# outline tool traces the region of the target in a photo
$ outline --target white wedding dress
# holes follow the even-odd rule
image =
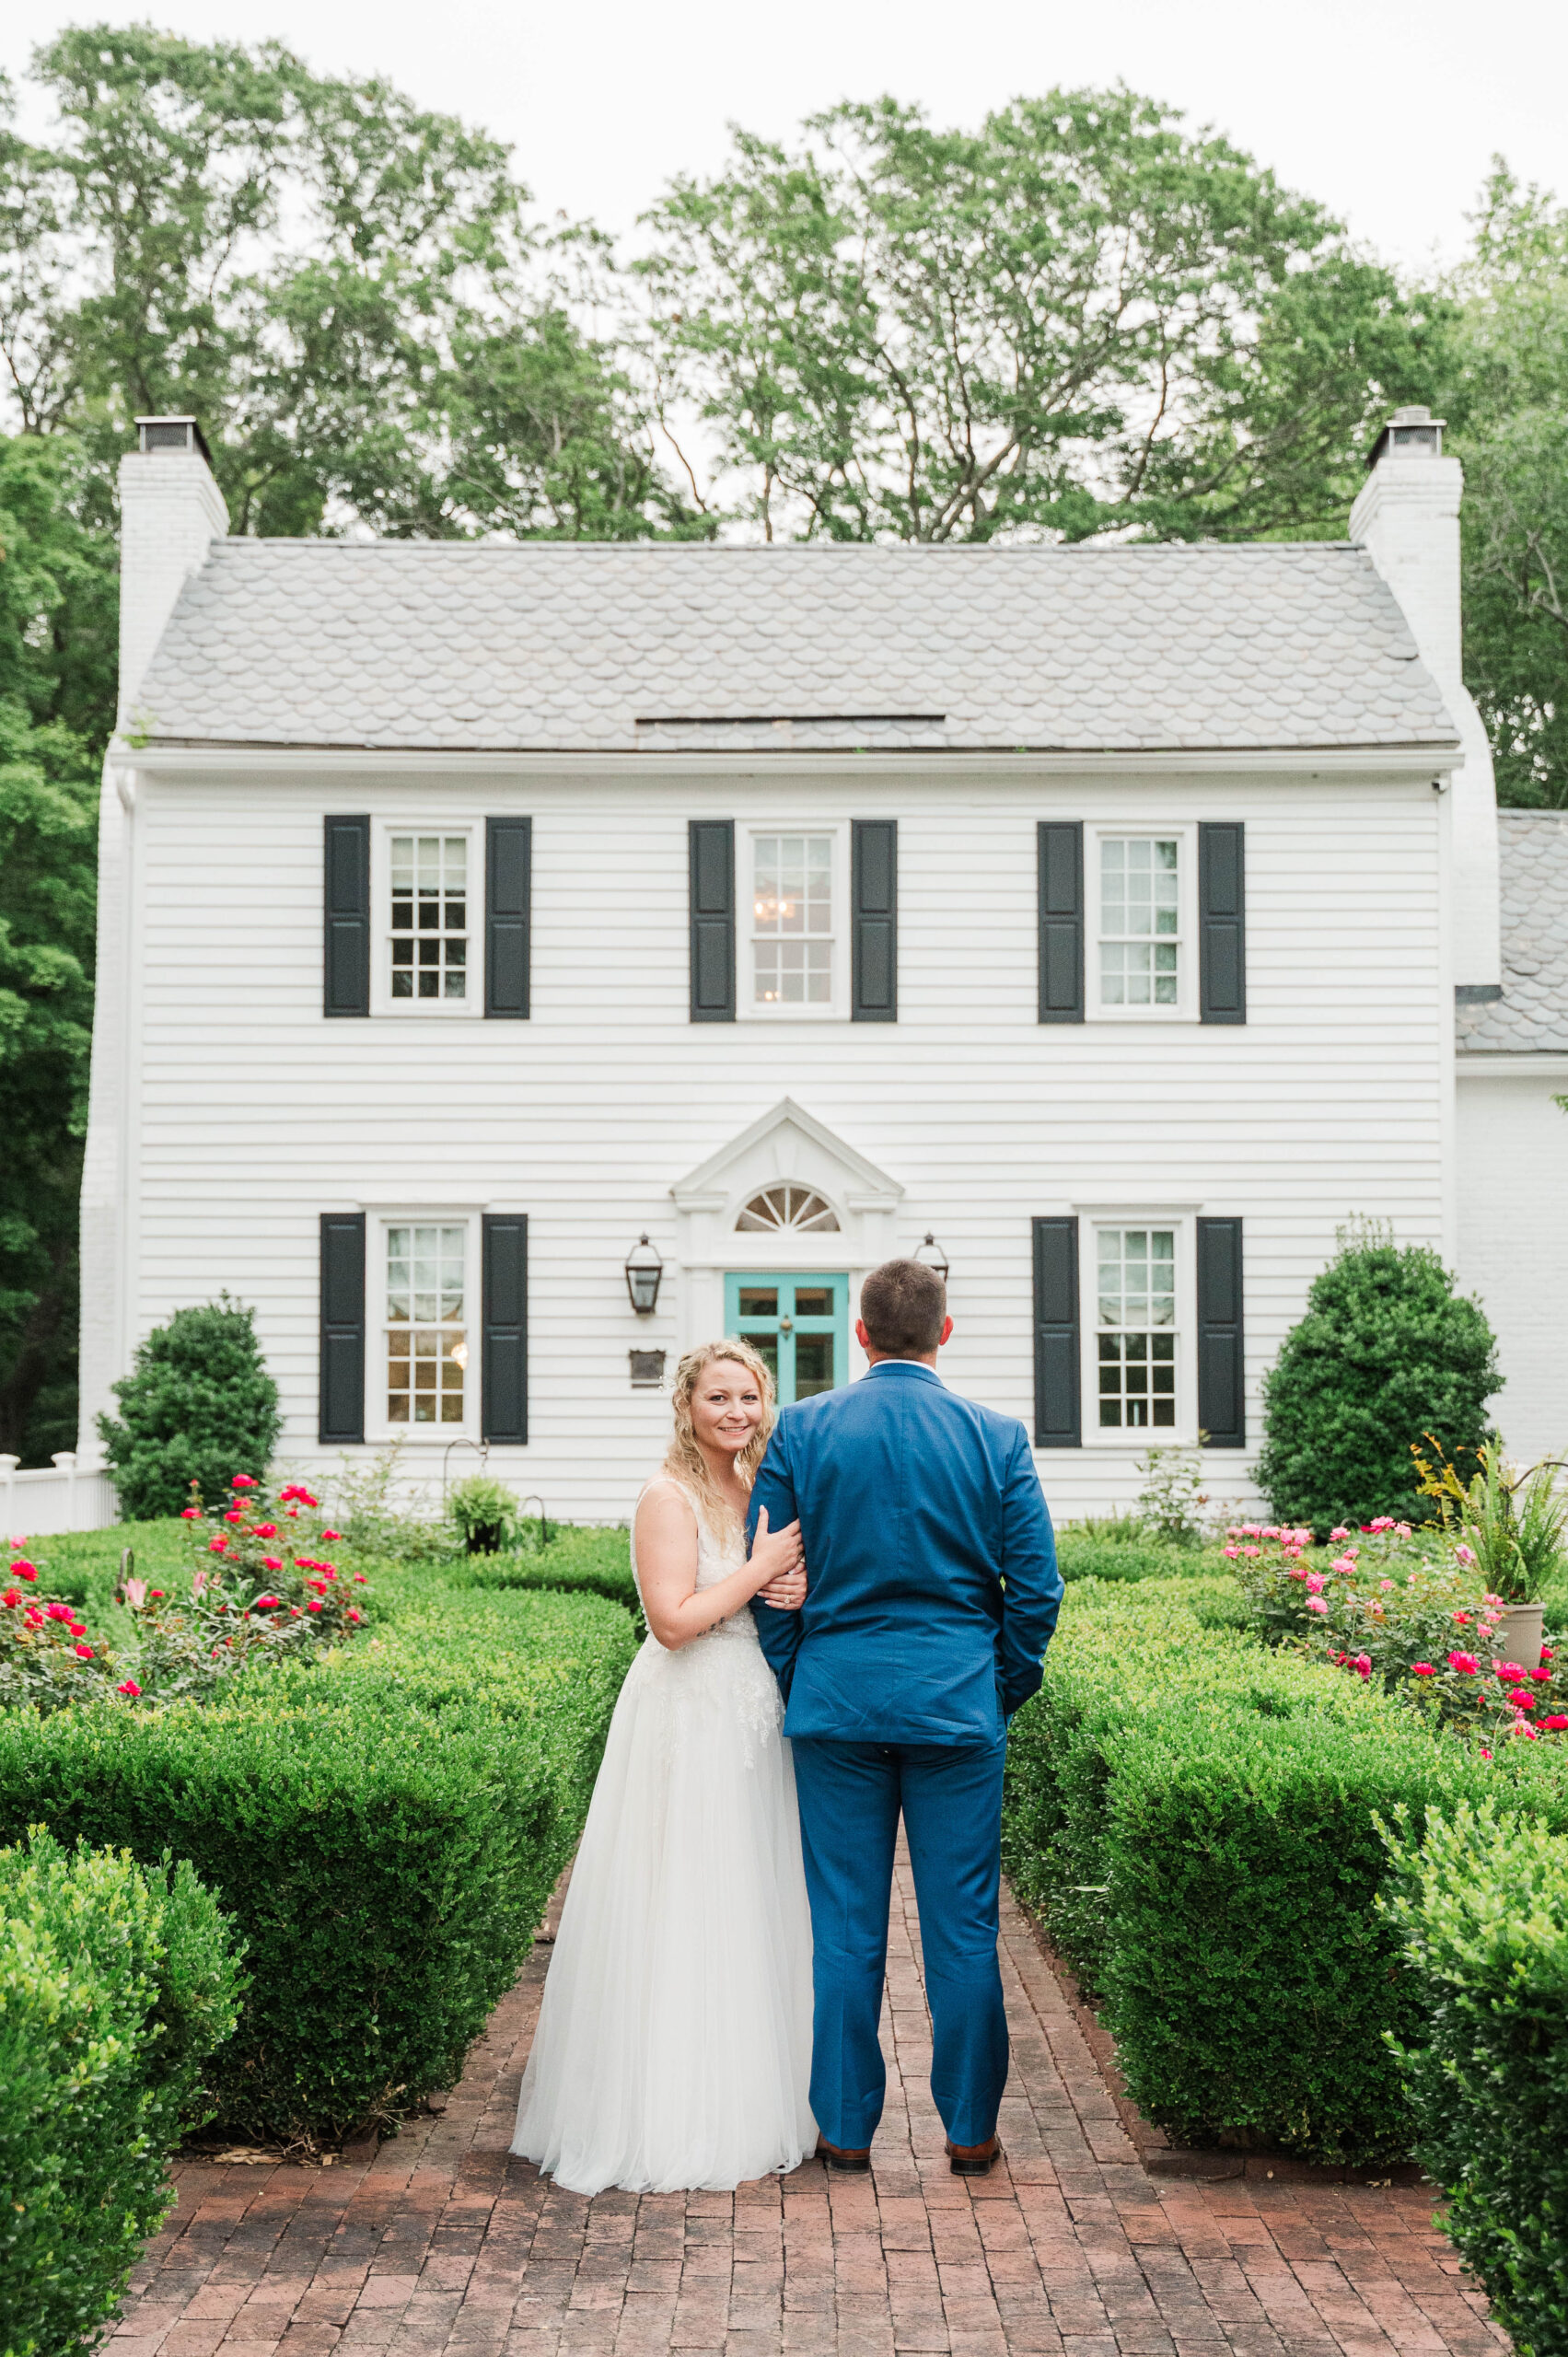
[[[817,2145],[808,2092],[812,2026],[811,1940],[790,1747],[782,1736],[783,1702],[746,1608],[674,1653],[649,1636],[634,1660],[618,1701],[565,1902],[521,2092],[513,2152],[535,2161],[563,2188],[590,2196],[611,2185],[636,2191],[719,2190],[797,2165]],[[677,1483],[697,1519],[699,1590],[721,1581],[744,1561],[744,1539],[716,1540],[685,1484]]]

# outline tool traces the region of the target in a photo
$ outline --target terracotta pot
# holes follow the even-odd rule
[[[1519,1663],[1527,1671],[1539,1666],[1543,1643],[1544,1604],[1539,1603],[1510,1605],[1496,1622],[1492,1642],[1494,1659]]]

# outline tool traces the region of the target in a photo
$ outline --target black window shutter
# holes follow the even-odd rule
[[[695,1023],[736,1020],[736,914],[734,822],[693,819],[689,826],[690,914],[690,1019]]]
[[[322,1213],[319,1224],[320,1251],[319,1438],[322,1444],[360,1443],[364,1441],[366,1372],[366,1215],[362,1213]]]
[[[485,1016],[524,1019],[529,1017],[530,948],[531,819],[491,818],[486,821],[485,935]]]
[[[897,905],[898,822],[894,820],[858,820],[852,822],[852,1020],[891,1023],[897,1020]]]
[[[1239,1448],[1246,1446],[1243,1332],[1243,1224],[1239,1218],[1207,1217],[1197,1220],[1198,1422],[1213,1447]]]
[[[482,1216],[482,1428],[485,1441],[522,1444],[528,1441],[527,1332],[528,1220],[523,1213],[495,1213]]]
[[[1039,1021],[1043,1024],[1085,1021],[1085,937],[1083,823],[1042,820],[1038,829],[1039,955]]]
[[[1041,1447],[1074,1447],[1081,1445],[1078,1257],[1078,1220],[1074,1217],[1035,1217],[1033,1224],[1034,1346],[1035,1350],[1035,1446]]]
[[[324,1015],[328,1017],[368,1016],[370,997],[370,818],[327,816],[324,825]]]
[[[1201,823],[1199,830],[1200,970],[1201,1020],[1205,1023],[1239,1025],[1246,1023],[1245,924],[1245,827],[1240,823]]]

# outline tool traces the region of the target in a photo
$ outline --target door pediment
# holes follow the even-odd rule
[[[752,1265],[761,1256],[788,1265],[864,1268],[894,1249],[893,1227],[904,1189],[820,1120],[787,1097],[670,1188],[684,1232],[682,1258],[688,1266]],[[749,1218],[744,1231],[738,1225],[750,1203],[770,1197],[776,1211],[788,1189],[787,1210],[796,1210],[804,1194],[815,1195],[833,1216],[830,1227],[815,1210],[799,1228],[784,1224],[765,1234]]]

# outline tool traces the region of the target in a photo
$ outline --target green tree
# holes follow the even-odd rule
[[[1265,1441],[1256,1480],[1282,1520],[1310,1525],[1362,1524],[1388,1513],[1413,1522],[1429,1517],[1433,1508],[1418,1493],[1410,1449],[1429,1434],[1468,1477],[1487,1431],[1486,1402],[1501,1387],[1493,1333],[1477,1301],[1457,1295],[1454,1277],[1429,1247],[1398,1247],[1373,1223],[1342,1233],[1336,1256],[1311,1283],[1304,1318],[1287,1335],[1264,1387]]]
[[[111,546],[82,518],[92,490],[78,450],[67,439],[0,438],[0,1448],[36,1462],[74,1445],[76,1212],[86,1109],[94,940],[97,756],[113,703],[115,613]]]
[[[1568,211],[1535,187],[1521,188],[1499,157],[1483,192],[1471,254],[1456,283],[1465,299],[1452,352],[1453,446],[1466,465],[1467,493],[1463,512],[1466,675],[1492,738],[1500,801],[1522,807],[1568,807]]]
[[[235,1473],[263,1477],[281,1428],[277,1387],[268,1373],[254,1329],[254,1312],[223,1295],[217,1302],[178,1311],[138,1346],[132,1373],[113,1387],[122,1415],[97,1419],[125,1519],[136,1520],[177,1514],[190,1502],[190,1484],[195,1480],[208,1504],[224,1496]]]
[[[738,132],[731,168],[713,181],[679,180],[650,215],[654,251],[639,265],[648,291],[648,348],[664,400],[695,404],[734,483],[733,511],[772,537],[985,539],[1019,529],[1076,537],[1132,525],[1167,535],[1342,531],[1358,452],[1392,402],[1430,393],[1448,308],[1411,304],[1388,272],[1353,251],[1339,224],[1216,134],[1187,133],[1175,111],[1119,87],[1014,101],[972,134],[939,131],[894,99],[843,105],[809,122],[795,150]]]

